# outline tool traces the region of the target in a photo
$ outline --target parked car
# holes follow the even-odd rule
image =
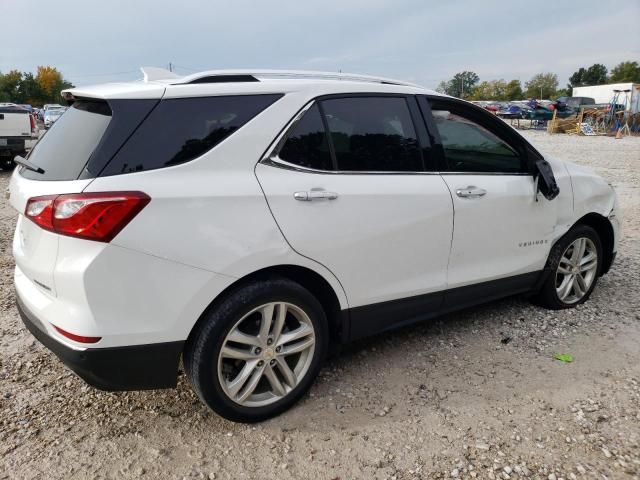
[[[26,109],[18,105],[11,103],[0,103],[0,168],[8,170],[14,167],[13,159],[17,155],[24,155],[26,150],[25,142],[26,142],[36,135],[36,124],[35,120]]]
[[[41,116],[40,118],[43,122],[45,120],[45,116],[48,109],[51,108],[63,108],[63,106],[58,104],[44,104],[43,107],[40,112]]]
[[[530,108],[524,105],[513,104],[509,104],[496,112],[499,117],[510,119],[525,119],[530,117],[532,112]]]
[[[553,103],[557,106],[565,106],[573,109],[579,111],[581,107],[589,105],[595,105],[595,99],[590,97],[570,97],[564,96],[559,98]]]
[[[49,129],[62,115],[66,110],[62,107],[56,108],[58,107],[51,107],[46,110],[44,117],[44,125],[45,129]]]
[[[235,421],[261,421],[287,410],[308,390],[319,371],[329,345],[346,342],[514,294],[528,294],[541,306],[553,309],[571,308],[585,302],[615,259],[621,215],[613,188],[588,168],[546,157],[510,126],[482,108],[405,82],[354,75],[263,71],[210,71],[182,77],[157,69],[145,70],[145,81],[65,90],[72,107],[35,147],[10,180],[10,203],[19,213],[13,246],[17,306],[29,331],[89,383],[106,391],[175,387],[180,359],[198,397],[218,414]]]

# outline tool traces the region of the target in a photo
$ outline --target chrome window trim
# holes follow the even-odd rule
[[[321,170],[305,167],[288,162],[280,158],[278,154],[289,134],[295,127],[297,123],[312,106],[317,103],[318,99],[313,99],[304,106],[290,121],[272,143],[273,147],[268,149],[266,153],[258,163],[269,166],[308,173],[324,174],[363,175],[436,175],[439,172],[427,171],[352,171],[330,170]],[[406,97],[408,95],[402,94],[398,94],[398,96]]]
[[[293,164],[281,159],[277,155],[269,158],[262,159],[259,163],[267,166],[306,173],[323,174],[336,175],[334,174],[351,175],[439,175],[443,176],[452,175],[462,175],[477,176],[481,175],[498,176],[533,176],[533,174],[524,172],[514,172],[510,173],[500,172],[469,172],[425,171],[332,171],[314,169]]]
[[[533,173],[527,172],[455,172],[443,171],[438,173],[443,176],[450,175],[477,175],[498,176],[532,176],[533,178]]]
[[[283,160],[276,155],[268,158],[263,158],[259,163],[269,166],[306,173],[324,174],[337,175],[335,174],[350,175],[430,175],[438,175],[438,172],[414,171],[352,171],[330,170],[321,170],[300,166]]]
[[[272,158],[277,156],[289,134],[296,126],[309,109],[311,109],[316,102],[315,99],[307,103],[289,122],[282,131],[276,138],[274,142],[272,143],[273,147],[267,150],[267,152],[260,161],[261,163]]]
[[[268,166],[305,173],[339,175],[473,175],[510,176],[533,176],[533,174],[528,172],[462,172],[440,171],[352,171],[330,170],[322,170],[305,167],[288,162],[280,158],[278,154],[285,140],[305,113],[317,103],[317,99],[312,99],[292,118],[281,132],[272,143],[273,147],[269,148],[258,163]]]

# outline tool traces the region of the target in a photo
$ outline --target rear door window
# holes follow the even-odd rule
[[[295,124],[286,141],[280,150],[278,156],[284,161],[307,168],[319,170],[333,170],[333,165],[328,140],[319,109],[317,104],[314,105],[306,111],[301,119]]]
[[[325,116],[339,171],[402,172],[424,170],[421,151],[407,101],[404,97],[370,96],[326,99],[320,103]]]
[[[52,127],[38,142],[29,155],[29,160],[44,170],[44,175],[23,168],[20,173],[23,177],[35,180],[72,180],[77,179],[92,153],[100,141],[112,118],[111,110],[106,102],[94,101],[76,101],[56,122]]]
[[[100,175],[105,176],[136,172],[178,165],[197,158],[218,144],[282,96],[278,94],[266,95],[218,96],[211,97],[168,99],[159,103],[106,167]]]

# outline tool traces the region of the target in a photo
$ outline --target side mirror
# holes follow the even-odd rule
[[[538,160],[536,163],[536,175],[535,180],[536,190],[535,194],[537,199],[537,193],[540,192],[548,200],[552,200],[560,194],[560,190],[555,179],[551,166],[546,160]]]

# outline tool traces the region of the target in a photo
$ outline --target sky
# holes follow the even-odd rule
[[[523,83],[536,73],[553,72],[558,74],[561,88],[578,67],[601,63],[610,69],[622,60],[640,61],[640,0],[562,0],[558,1],[490,0],[387,0],[299,0],[295,1],[195,0],[55,0],[0,0],[2,31],[0,39],[0,73],[15,69],[35,72],[37,65],[55,65],[75,86],[140,79],[139,66],[168,67],[170,61],[179,75],[220,68],[292,69],[334,71],[375,75],[415,82],[431,88],[464,69],[476,72],[482,80],[502,79],[520,79]]]

